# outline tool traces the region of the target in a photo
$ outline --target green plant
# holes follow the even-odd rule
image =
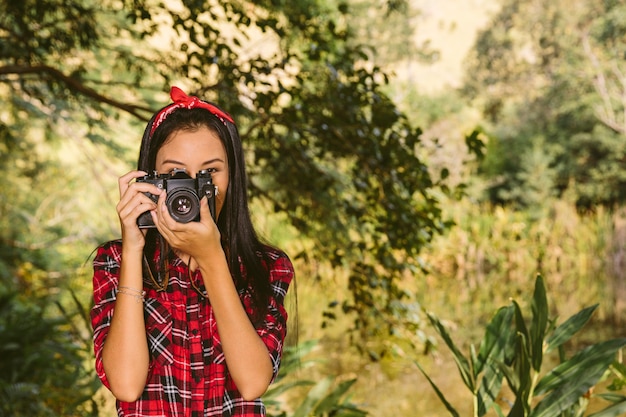
[[[266,404],[268,417],[363,417],[367,416],[367,412],[358,408],[346,394],[355,382],[356,378],[335,383],[335,377],[327,376],[316,382],[306,379],[300,379],[291,377],[302,367],[312,365],[313,361],[303,361],[303,357],[316,346],[317,341],[309,341],[299,346],[286,348],[282,358],[281,369],[276,381],[263,397],[264,403]],[[293,412],[287,412],[281,396],[287,392],[302,387],[311,387],[294,408]]]
[[[430,321],[451,351],[464,383],[473,395],[473,416],[484,416],[492,407],[500,417],[505,415],[497,400],[501,394],[503,379],[507,382],[514,399],[507,415],[511,417],[578,417],[583,415],[587,409],[590,397],[602,398],[612,404],[591,416],[600,417],[617,416],[626,412],[626,396],[617,392],[624,389],[624,365],[616,361],[616,353],[626,345],[626,337],[599,342],[586,347],[567,359],[564,344],[586,324],[598,305],[583,309],[558,326],[555,321],[548,318],[548,305],[544,282],[542,276],[537,276],[534,293],[531,303],[531,318],[527,322],[517,301],[498,310],[487,327],[478,351],[471,345],[469,358],[463,355],[440,320],[432,314],[428,315]],[[604,375],[611,371],[617,379],[608,387],[609,393],[593,394],[592,389]],[[416,362],[417,366],[426,377],[452,416],[460,416],[424,369]],[[547,353],[558,351],[558,365],[548,371],[542,368]]]
[[[63,315],[59,316],[47,310],[46,306],[52,305],[52,300],[32,294],[27,297],[0,285],[0,380],[0,415],[23,416],[98,416],[97,405],[90,401],[99,385],[97,378],[90,368],[84,364],[91,353],[88,349],[88,335],[79,335],[78,329],[70,328],[69,324],[76,321],[74,312],[63,311]]]

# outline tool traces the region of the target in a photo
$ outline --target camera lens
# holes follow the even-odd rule
[[[181,216],[185,216],[186,215],[191,211],[192,207],[192,202],[186,196],[182,196],[173,202],[171,207],[173,211],[177,214]]]
[[[166,205],[171,216],[177,221],[181,223],[186,223],[195,220],[199,216],[200,202],[197,195],[192,190],[186,189],[177,189],[167,196]]]

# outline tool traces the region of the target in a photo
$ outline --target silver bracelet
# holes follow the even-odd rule
[[[123,294],[131,296],[135,298],[137,303],[143,302],[145,301],[145,297],[146,291],[142,291],[131,288],[130,287],[120,286],[118,289],[117,293],[119,294]]]

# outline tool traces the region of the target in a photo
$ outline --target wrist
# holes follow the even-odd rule
[[[225,256],[219,256],[216,254],[212,255],[214,256],[197,259],[196,260],[199,269],[201,270],[203,277],[213,277],[211,281],[219,280],[220,277],[227,277],[230,282],[232,279],[228,263]]]
[[[144,244],[131,244],[122,240],[122,256],[125,258],[137,258],[141,260],[143,256]]]

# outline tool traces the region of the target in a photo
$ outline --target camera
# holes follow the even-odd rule
[[[167,194],[165,203],[171,217],[178,222],[183,223],[200,220],[200,201],[202,197],[207,197],[212,218],[215,220],[215,197],[217,193],[217,187],[213,184],[210,172],[207,170],[202,170],[197,173],[195,178],[191,178],[187,173],[185,169],[175,169],[167,174],[160,174],[156,171],[143,177],[137,179],[137,182],[144,182],[156,185],[159,188],[165,190]],[[151,213],[148,211],[141,214],[137,219],[137,223],[140,228],[155,228]],[[158,200],[158,196],[150,193],[144,193],[156,203]]]

